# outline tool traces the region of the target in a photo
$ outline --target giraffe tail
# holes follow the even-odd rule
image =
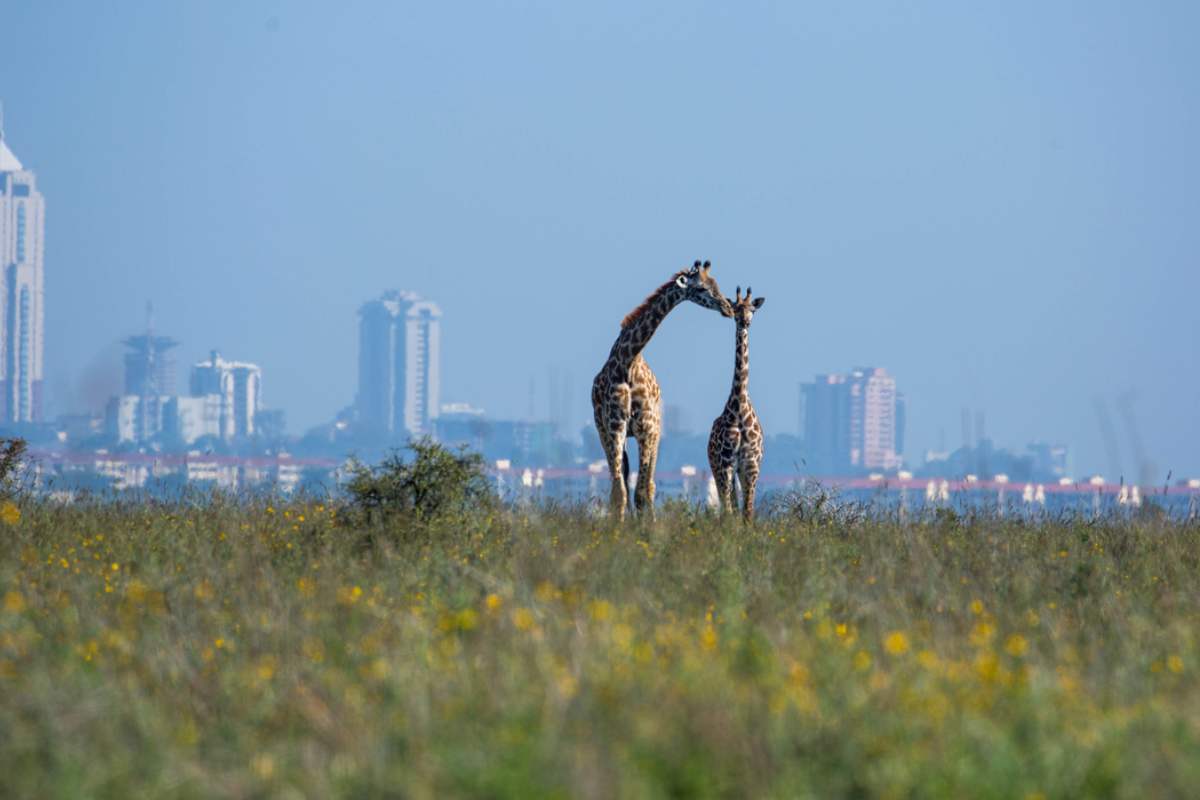
[[[630,468],[629,463],[628,448],[626,447],[622,453],[622,474],[627,493],[627,497],[632,498],[634,489],[630,484]]]

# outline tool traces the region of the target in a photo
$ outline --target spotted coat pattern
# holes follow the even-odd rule
[[[637,510],[652,515],[655,491],[654,479],[661,428],[661,392],[656,378],[641,354],[663,320],[678,304],[686,300],[718,311],[729,318],[733,310],[710,274],[711,263],[697,261],[691,269],[682,270],[661,286],[623,320],[621,330],[606,361],[593,381],[592,398],[596,428],[607,460],[612,481],[610,501],[613,513],[622,519],[629,502],[627,482],[629,469],[626,451],[627,438],[632,435],[638,444],[639,456],[638,476],[634,499]]]
[[[709,464],[716,486],[722,514],[737,510],[735,479],[740,483],[745,519],[753,519],[756,489],[763,453],[763,432],[748,393],[749,358],[748,349],[748,332],[754,314],[766,300],[761,297],[751,300],[751,291],[749,287],[743,297],[739,286],[732,305],[736,327],[735,366],[731,391],[723,412],[712,425],[708,447]]]

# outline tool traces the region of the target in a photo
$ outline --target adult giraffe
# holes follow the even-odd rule
[[[681,270],[651,294],[621,322],[621,330],[605,363],[593,381],[592,396],[596,428],[606,455],[612,480],[611,505],[618,518],[623,518],[628,502],[627,483],[629,468],[625,442],[631,434],[639,446],[639,468],[634,501],[638,511],[652,514],[655,489],[653,479],[661,430],[661,394],[657,380],[640,354],[667,314],[685,300],[719,311],[724,317],[733,317],[732,307],[710,275],[711,263],[696,261],[690,269]]]

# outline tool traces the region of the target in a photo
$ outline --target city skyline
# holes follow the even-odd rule
[[[797,380],[854,363],[882,363],[902,380],[911,401],[906,449],[910,460],[956,435],[960,408],[986,409],[995,441],[1061,440],[1070,443],[1080,471],[1196,474],[1200,378],[1176,365],[1191,360],[1198,340],[1193,186],[1200,174],[1194,57],[1183,36],[1198,16],[1187,4],[1166,4],[1156,15],[1098,6],[1086,16],[1025,6],[978,12],[759,9],[729,20],[714,8],[679,6],[634,28],[619,21],[624,10],[482,9],[459,24],[436,9],[321,12],[299,3],[283,13],[192,6],[55,15],[33,6],[10,15],[14,44],[0,57],[7,140],[53,205],[47,232],[46,393],[55,414],[94,406],[95,391],[82,379],[118,358],[116,346],[144,297],[154,297],[190,363],[216,344],[229,353],[253,350],[297,432],[318,424],[353,400],[356,307],[384,286],[403,285],[435,298],[462,323],[446,330],[442,394],[509,419],[527,415],[532,377],[540,413],[551,391],[543,377],[551,365],[570,365],[577,424],[587,417],[582,400],[621,317],[673,270],[697,257],[712,259],[723,287],[752,282],[779,303],[754,340],[753,394],[767,432],[794,431]],[[648,351],[668,402],[696,422],[711,418],[727,385],[727,327],[683,308],[669,319]],[[1113,406],[1131,390],[1145,459],[1124,445],[1111,467],[1093,398]],[[454,23],[461,34],[435,50],[420,30]],[[703,52],[711,40],[729,45],[723,58],[676,60],[671,52]],[[318,45],[332,57],[320,68],[309,57]]]

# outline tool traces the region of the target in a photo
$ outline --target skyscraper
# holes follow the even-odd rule
[[[803,406],[805,459],[808,470],[819,475],[835,475],[848,473],[850,466],[849,454],[850,450],[849,396],[846,376],[834,373],[819,375],[810,383],[801,385],[801,397]]]
[[[126,338],[122,343],[130,350],[124,354],[125,374],[125,394],[142,396],[153,395],[173,395],[176,388],[176,376],[174,355],[171,351],[178,345],[178,340],[155,334],[152,305],[147,303],[147,325],[145,333]]]
[[[437,415],[440,397],[440,309],[436,304],[421,299],[413,292],[387,291],[380,299],[366,302],[359,310],[359,372],[358,391],[355,403],[360,423],[367,429],[390,435],[421,435],[433,432],[431,422]]]
[[[807,467],[814,473],[834,475],[870,469],[892,469],[901,465],[900,447],[903,442],[904,404],[895,387],[895,379],[883,369],[863,367],[846,374],[818,375],[812,383],[801,385]]]
[[[892,469],[901,465],[896,450],[896,392],[895,379],[882,368],[863,367],[853,371],[849,377],[850,397],[850,463],[853,468],[880,469]]]
[[[41,419],[42,408],[44,314],[43,309],[44,199],[36,187],[36,178],[32,171],[26,170],[7,145],[0,115],[0,266],[3,270],[3,281],[0,287],[0,395],[0,412],[5,422],[31,422]]]

